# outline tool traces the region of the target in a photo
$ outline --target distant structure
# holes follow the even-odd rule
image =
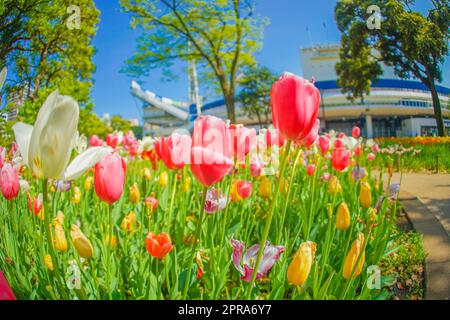
[[[369,137],[412,136],[426,136],[437,135],[437,127],[434,115],[431,93],[421,82],[414,80],[402,80],[395,76],[393,68],[383,65],[383,74],[378,81],[372,84],[370,95],[364,97],[364,101],[350,102],[345,95],[341,93],[341,88],[336,84],[337,77],[335,66],[339,59],[340,45],[329,45],[302,48],[300,52],[304,78],[308,79],[315,78],[315,84],[321,92],[321,105],[319,115],[322,127],[327,130],[334,129],[350,134],[352,126],[356,125],[361,127],[365,136]],[[446,128],[450,133],[450,89],[442,86],[437,86],[442,111]]]
[[[376,137],[405,136],[429,136],[437,134],[437,129],[430,91],[420,82],[415,80],[402,80],[395,76],[393,68],[383,65],[383,75],[377,82],[372,84],[370,96],[364,96],[364,101],[350,102],[337,84],[337,76],[334,68],[339,59],[340,45],[318,45],[299,49],[303,71],[303,77],[307,79],[315,78],[315,84],[321,92],[321,103],[319,115],[323,131],[333,129],[350,134],[351,128],[356,125],[362,128],[364,136],[372,138]],[[192,130],[193,123],[199,114],[212,115],[225,119],[227,116],[225,102],[221,99],[203,104],[198,93],[198,81],[194,62],[190,62],[188,67],[189,71],[188,86],[188,102],[176,101],[141,88],[134,80],[131,84],[131,93],[141,101],[143,110],[142,116],[143,130],[143,135],[168,135],[175,129],[180,128]],[[450,131],[450,89],[442,86],[436,86],[440,98],[445,127]],[[248,117],[239,103],[236,103],[236,122],[250,126],[257,126],[257,121]]]

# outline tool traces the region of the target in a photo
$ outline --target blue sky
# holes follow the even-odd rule
[[[256,54],[257,61],[278,73],[288,71],[302,75],[299,51],[300,47],[316,44],[338,43],[340,37],[334,20],[333,11],[336,0],[259,0],[256,8],[258,13],[270,19],[270,25],[265,29],[264,40],[264,45],[261,51]],[[129,16],[121,11],[119,0],[95,0],[96,6],[101,12],[101,20],[96,37],[93,42],[97,50],[94,60],[97,69],[94,75],[95,84],[93,91],[93,97],[95,104],[95,112],[100,115],[104,113],[119,114],[126,118],[141,118],[141,103],[131,96],[129,88],[132,79],[119,72],[126,59],[133,55],[136,45],[136,32],[129,27]],[[181,75],[177,81],[161,82],[161,73],[156,69],[150,77],[143,79],[145,83],[144,88],[177,100],[187,100],[187,76]],[[450,73],[449,60],[444,66],[444,85],[450,86]],[[419,9],[426,8],[427,0],[418,0],[417,4]],[[310,31],[311,38],[307,31],[307,27]]]

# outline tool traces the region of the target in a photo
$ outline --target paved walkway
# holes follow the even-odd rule
[[[406,212],[414,227],[423,237],[424,248],[427,254],[425,261],[425,299],[432,300],[436,300],[450,299],[450,174],[417,174],[409,173],[402,176],[401,186],[399,198]],[[392,182],[400,182],[400,175],[397,173],[393,178]]]
[[[450,174],[433,174],[405,173],[402,175],[401,190],[418,197],[421,202],[433,213],[440,222],[448,234],[450,235]],[[399,182],[400,176],[397,172],[393,177],[392,182]]]

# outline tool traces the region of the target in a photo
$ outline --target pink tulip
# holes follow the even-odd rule
[[[307,164],[306,167],[306,171],[308,176],[314,176],[315,170],[316,170],[316,166],[313,164]]]
[[[2,272],[1,270],[0,273],[0,300],[16,300],[16,298],[9,285]]]
[[[256,259],[260,249],[260,245],[256,244],[252,246],[244,253],[245,243],[237,240],[231,239],[231,243],[233,247],[232,260],[235,267],[241,275],[240,279],[250,283],[254,270],[254,262]],[[264,247],[262,258],[257,271],[256,279],[259,279],[270,271],[274,264],[278,261],[280,256],[285,250],[285,246],[276,246],[272,245],[267,241]]]
[[[356,126],[355,125],[352,129],[352,137],[356,139],[359,138],[361,131],[360,133],[360,128]]]
[[[316,119],[315,123],[309,134],[303,139],[299,141],[297,141],[298,144],[306,148],[310,148],[313,145],[317,138],[320,127],[320,120],[318,119]]]
[[[102,146],[103,144],[103,140],[98,137],[97,135],[92,135],[94,136],[91,136],[89,140],[89,144],[94,147],[98,146]]]
[[[340,148],[336,148],[333,150],[332,157],[332,165],[335,170],[340,171],[344,170],[349,164],[350,152],[346,149],[342,147]]]
[[[208,189],[205,201],[205,205],[204,208],[206,213],[211,214],[215,213],[218,211],[222,210],[226,207],[227,201],[227,196],[218,190],[217,190],[213,187],[209,189]]]
[[[326,136],[320,136],[318,142],[319,149],[320,149],[322,154],[326,154],[330,147],[330,144],[329,137],[325,135]]]
[[[374,161],[376,156],[375,155],[374,153],[369,153],[367,157],[368,161]]]
[[[2,168],[5,162],[6,158],[6,148],[4,148],[0,146],[0,169]]]
[[[173,170],[177,170],[183,168],[185,164],[189,162],[191,145],[191,137],[187,135],[180,135],[174,132],[169,138],[161,137],[159,144],[161,158],[164,163],[169,169]]]
[[[343,139],[345,137],[345,133],[341,132],[338,134],[338,138],[341,139]]]
[[[208,187],[218,182],[233,168],[234,164],[232,160],[233,154],[233,145],[230,133],[226,125],[221,119],[211,116],[201,116],[195,122],[192,137],[191,160],[190,168],[195,177],[206,187]]]
[[[108,134],[106,138],[106,144],[109,146],[114,149],[116,148],[119,142],[119,138],[118,135],[114,134]]]
[[[320,100],[320,94],[318,89],[310,82],[292,74],[285,73],[280,79],[273,84],[270,97],[272,110],[272,118],[274,127],[280,131],[280,135],[285,139],[293,141],[299,141],[304,139],[310,132],[314,126],[318,115]]]
[[[259,177],[262,173],[262,171],[265,165],[263,161],[261,156],[258,154],[253,154],[251,158],[250,168],[250,172],[253,177]]]
[[[13,167],[11,163],[6,162],[1,169],[0,174],[0,185],[1,191],[4,197],[8,200],[14,199],[18,195],[19,189],[19,183],[18,174],[17,170]]]
[[[116,152],[108,155],[95,165],[94,180],[94,185],[95,191],[99,198],[109,204],[116,202],[122,194],[125,180],[126,166],[125,161]]]
[[[377,143],[375,143],[372,145],[372,149],[373,153],[378,153],[380,151],[379,147]]]

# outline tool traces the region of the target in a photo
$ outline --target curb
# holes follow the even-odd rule
[[[425,291],[424,298],[427,300],[450,300],[450,238],[442,225],[439,221],[425,205],[415,196],[401,190],[398,198],[402,205],[410,222],[411,222],[415,230],[423,236],[423,243],[425,251],[427,255],[425,259]]]

